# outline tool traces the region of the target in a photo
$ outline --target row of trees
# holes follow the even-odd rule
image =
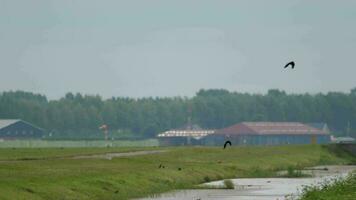
[[[192,98],[173,97],[169,98],[117,98],[103,99],[99,96],[75,94],[69,93],[59,100],[47,100],[46,96],[21,91],[0,93],[0,118],[20,118],[43,127],[49,132],[54,132],[58,135],[65,135],[71,137],[76,137],[83,134],[96,135],[100,133],[98,127],[103,124],[107,124],[111,130],[123,134],[130,134],[137,137],[152,137],[164,130],[181,127],[187,123],[188,116],[192,115],[192,121],[205,128],[219,129],[242,121],[288,121],[311,122],[326,122],[335,132],[346,134],[348,129],[352,133],[356,133],[356,88],[349,93],[331,92],[324,94],[287,94],[283,91],[270,89],[266,95],[231,92],[222,89],[216,90],[201,90]]]

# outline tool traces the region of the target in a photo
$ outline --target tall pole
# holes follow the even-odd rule
[[[188,110],[187,122],[188,130],[192,130],[192,121],[191,120],[192,116],[191,118],[192,114],[192,109],[191,104],[192,103],[188,102],[188,106],[187,110],[188,108],[187,112]]]
[[[187,119],[187,128],[188,130],[192,130],[193,129],[192,124],[191,118],[192,112],[191,104],[192,103],[188,102],[188,109],[187,107],[188,111],[187,109],[188,114]],[[189,146],[191,142],[191,138],[189,135],[188,137],[188,141],[187,142]]]
[[[348,121],[347,128],[347,137],[351,136],[350,135],[350,121]]]

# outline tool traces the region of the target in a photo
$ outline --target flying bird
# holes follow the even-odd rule
[[[231,147],[231,142],[230,141],[226,141],[224,145],[224,150],[226,147],[228,143]]]
[[[290,61],[292,62],[287,63],[284,68],[287,68],[290,64],[292,69],[294,69],[295,64],[294,61]]]

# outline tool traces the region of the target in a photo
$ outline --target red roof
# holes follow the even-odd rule
[[[238,124],[222,129],[216,131],[216,134],[233,135],[275,135],[286,134],[291,135],[320,134],[327,134],[325,131],[317,129],[307,125],[297,122],[243,122]]]

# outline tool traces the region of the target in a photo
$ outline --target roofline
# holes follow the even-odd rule
[[[7,125],[0,128],[1,129],[5,128],[13,124],[18,122],[19,121],[21,120],[19,119],[0,119],[0,121],[13,121],[13,122]]]
[[[21,121],[36,128],[44,131],[46,130],[43,128],[41,128],[35,125],[24,120],[19,119],[21,120],[19,121]]]
[[[31,123],[21,119],[0,119],[1,120],[14,120],[14,123],[12,123],[4,127],[3,128],[7,127],[16,123],[20,121],[24,122],[24,123],[32,126],[38,129],[45,131],[45,129],[39,127]]]
[[[303,122],[293,121],[243,121],[241,122],[239,123],[301,123]]]
[[[306,136],[315,135],[320,135],[331,136],[330,134],[326,133],[310,133],[294,134],[287,134],[283,133],[273,134],[260,134],[252,133],[248,134],[250,133],[242,134],[233,134],[235,133],[227,134],[229,133],[224,134],[214,133],[215,134],[211,134],[207,136],[227,136],[231,137],[238,136],[282,136],[280,135],[287,136],[295,136],[308,135]]]

